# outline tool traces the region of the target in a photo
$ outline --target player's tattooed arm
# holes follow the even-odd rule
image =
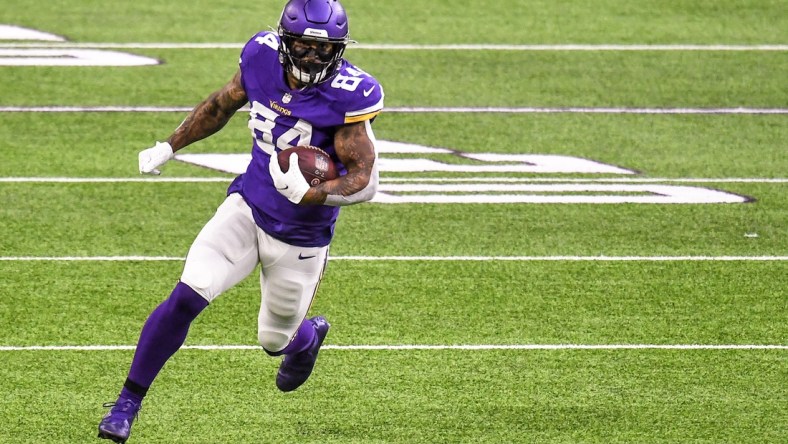
[[[241,74],[240,69],[230,81],[219,90],[213,93],[195,107],[169,138],[168,140],[174,152],[192,143],[205,138],[217,132],[224,127],[238,109],[247,103],[248,99],[241,81]]]
[[[334,144],[337,155],[347,169],[347,174],[309,189],[302,200],[302,204],[324,204],[337,206],[357,203],[369,200],[374,196],[377,186],[377,174],[375,166],[376,157],[374,144],[370,137],[371,130],[369,122],[359,122],[339,127],[334,138]]]

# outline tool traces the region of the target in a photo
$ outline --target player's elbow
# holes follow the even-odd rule
[[[367,201],[371,201],[375,196],[378,190],[378,183],[376,180],[373,185],[370,187],[370,191],[368,196],[367,197]]]
[[[363,186],[361,186],[359,190],[346,195],[347,194],[328,194],[323,204],[331,206],[343,206],[356,204],[372,200],[377,192],[378,186],[378,175],[376,173],[371,175]],[[359,185],[363,185],[360,182]]]
[[[376,175],[373,175],[363,187],[358,191],[350,195],[344,197],[347,204],[355,204],[365,202],[372,200],[377,192],[378,185],[378,181]]]
[[[377,192],[379,183],[379,175],[377,162],[372,162],[372,167],[362,173],[357,175],[352,192],[344,193],[346,198],[350,200],[353,203],[357,203],[366,202],[372,200]]]
[[[357,193],[359,196],[359,202],[366,202],[372,200],[377,192],[379,183],[378,179],[377,174],[373,174],[369,179],[366,185]]]

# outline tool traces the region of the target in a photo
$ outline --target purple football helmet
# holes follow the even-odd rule
[[[349,39],[349,32],[347,16],[343,7],[338,0],[291,0],[284,6],[278,29],[280,39],[279,54],[280,61],[288,72],[305,85],[313,85],[325,81],[333,75],[338,67]]]

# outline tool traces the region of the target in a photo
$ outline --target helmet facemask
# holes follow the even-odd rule
[[[280,61],[288,72],[294,76],[298,81],[308,86],[320,83],[328,79],[336,72],[348,41],[347,38],[335,39],[314,35],[302,35],[289,32],[280,26],[278,32],[280,37],[279,54]],[[311,34],[319,34],[320,30],[306,29]]]

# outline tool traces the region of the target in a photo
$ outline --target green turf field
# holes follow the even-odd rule
[[[774,0],[630,1],[346,0],[352,37],[361,43],[345,56],[378,78],[385,89],[387,109],[374,123],[377,139],[417,146],[421,153],[382,152],[382,161],[441,165],[430,171],[382,170],[381,193],[403,203],[372,202],[342,210],[330,262],[311,313],[325,315],[333,324],[313,377],[298,391],[282,395],[273,384],[278,362],[255,347],[259,294],[256,274],[222,296],[193,323],[186,346],[167,364],[152,388],[128,443],[780,443],[788,441],[788,35],[785,2]],[[0,338],[0,443],[96,443],[96,426],[123,383],[141,326],[152,309],[170,293],[193,238],[221,202],[232,174],[174,160],[159,178],[139,177],[136,153],[169,136],[191,107],[231,78],[243,43],[259,30],[276,24],[283,2],[184,1],[4,0],[0,17]],[[152,58],[161,64],[144,66],[12,66],[11,58],[32,60],[41,49],[110,51]],[[545,171],[522,169],[502,156],[551,155],[627,169],[635,174]],[[244,154],[251,143],[243,111],[222,132],[183,151],[194,154]],[[3,40],[2,24],[59,35],[64,41]],[[744,203],[679,203],[692,196],[748,200]],[[623,199],[625,203],[592,203],[607,198]],[[648,196],[654,203],[628,202]]]

